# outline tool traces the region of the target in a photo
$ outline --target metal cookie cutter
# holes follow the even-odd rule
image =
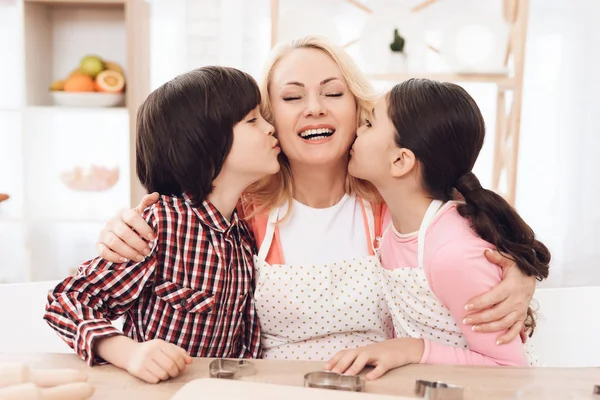
[[[242,377],[254,375],[256,373],[254,364],[251,362],[246,360],[226,359],[215,359],[209,365],[210,378],[235,379]]]
[[[463,387],[451,385],[441,382],[435,382],[423,380],[417,380],[415,387],[415,394],[420,397],[430,400],[463,400]]]
[[[304,377],[304,386],[314,388],[338,390],[344,391],[363,392],[365,389],[365,380],[358,376],[352,376],[342,375],[334,372],[326,371],[315,372],[307,373]]]
[[[600,385],[596,385],[595,384],[593,393],[596,395],[600,395]]]

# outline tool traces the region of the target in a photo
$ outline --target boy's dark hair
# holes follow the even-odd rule
[[[434,198],[447,201],[455,197],[455,188],[466,201],[458,207],[458,212],[470,221],[471,226],[480,237],[511,257],[525,274],[541,280],[548,277],[551,255],[547,247],[536,239],[534,232],[504,198],[492,191],[482,188],[472,170],[484,142],[485,126],[483,117],[475,101],[463,88],[455,84],[438,82],[425,79],[411,79],[394,87],[390,92],[388,113],[396,129],[395,141],[398,146],[412,151],[420,162],[421,174],[424,188]],[[525,325],[531,336],[535,327],[534,313],[529,309]]]
[[[260,104],[261,98],[258,86],[252,76],[234,68],[211,66],[207,66],[180,75],[153,91],[140,107],[137,116],[136,141],[136,160],[137,176],[148,192],[157,192],[161,194],[179,196],[185,191],[197,205],[206,199],[213,189],[212,183],[218,175],[231,148],[233,140],[233,127]]]

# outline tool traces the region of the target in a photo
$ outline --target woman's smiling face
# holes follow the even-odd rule
[[[357,123],[357,110],[356,99],[350,90],[336,62],[324,52],[316,49],[304,48],[293,50],[281,59],[274,68],[269,90],[275,128],[281,147],[291,164],[320,165],[334,165],[342,161],[347,162],[349,149],[355,138]]]

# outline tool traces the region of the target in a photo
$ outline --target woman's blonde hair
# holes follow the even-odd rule
[[[309,36],[286,42],[280,43],[273,48],[265,65],[260,86],[262,101],[260,106],[263,117],[273,125],[273,115],[269,89],[272,79],[274,70],[281,59],[295,49],[314,49],[322,51],[333,59],[338,66],[347,84],[350,91],[356,99],[357,115],[357,125],[362,122],[367,114],[372,108],[377,96],[368,80],[345,51],[326,38],[314,36]],[[267,212],[288,202],[291,204],[293,188],[292,181],[292,175],[288,159],[283,152],[278,156],[281,168],[277,174],[268,176],[250,187],[243,197],[243,202],[254,210],[248,217]],[[367,200],[380,203],[381,199],[373,185],[366,181],[348,175],[346,181],[346,194],[356,194]]]

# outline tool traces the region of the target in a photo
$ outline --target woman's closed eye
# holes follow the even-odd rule
[[[288,96],[285,96],[284,95],[283,100],[287,102],[292,101],[298,100],[302,98],[302,96],[298,95],[292,95]],[[345,94],[342,92],[335,92],[333,93],[328,93],[324,95],[327,97],[335,98],[340,97],[341,97]]]
[[[255,117],[250,119],[246,122],[249,123],[255,123],[257,120],[257,118]]]
[[[365,121],[364,125],[369,128],[372,127],[371,121],[367,119],[365,119]]]

